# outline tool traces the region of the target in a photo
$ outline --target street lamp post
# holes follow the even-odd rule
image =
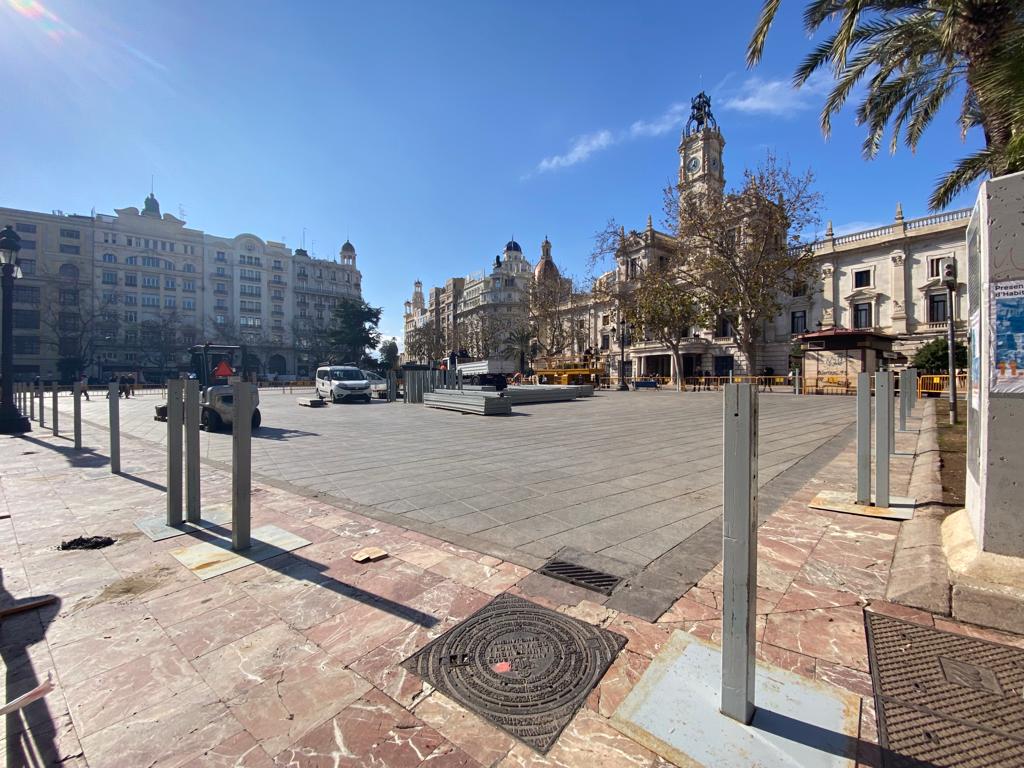
[[[619,391],[629,391],[628,384],[625,379],[625,323],[620,310],[618,320],[620,358],[619,365],[619,383],[617,389]]]
[[[2,326],[2,349],[0,349],[0,380],[2,388],[0,399],[0,434],[22,434],[32,430],[28,418],[22,415],[14,403],[13,391],[14,387],[13,366],[13,290],[17,267],[17,255],[20,248],[20,238],[9,224],[0,233],[0,290],[2,290],[2,313],[0,319]]]

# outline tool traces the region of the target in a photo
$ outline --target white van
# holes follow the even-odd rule
[[[316,394],[321,399],[330,398],[334,403],[362,399],[369,404],[371,397],[370,383],[366,379],[361,370],[352,366],[321,366],[316,370],[315,381]]]

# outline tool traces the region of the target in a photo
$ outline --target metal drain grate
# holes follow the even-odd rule
[[[607,595],[610,595],[617,585],[623,580],[619,577],[563,560],[553,559],[547,562],[538,572],[547,576]]]
[[[865,612],[870,667],[873,681],[883,763],[888,768],[937,768],[941,766],[966,766],[981,768],[1024,765],[1024,650],[940,630],[871,612]]]

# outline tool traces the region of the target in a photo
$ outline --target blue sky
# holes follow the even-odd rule
[[[887,223],[900,200],[908,217],[925,214],[933,180],[979,141],[960,142],[953,104],[939,116],[914,156],[904,149],[867,163],[860,156],[861,133],[850,109],[837,119],[828,143],[817,128],[823,82],[797,92],[788,87],[792,70],[811,45],[800,29],[801,0],[785,1],[760,67],[747,71],[742,55],[761,2],[513,2],[199,2],[0,0],[0,66],[6,115],[0,126],[6,172],[0,182],[0,206],[84,213],[142,204],[153,174],[162,209],[177,215],[181,205],[189,225],[226,236],[248,231],[297,247],[303,239],[321,257],[334,256],[347,237],[357,246],[366,300],[384,307],[383,332],[400,335],[402,306],[418,277],[428,286],[485,267],[513,235],[533,262],[546,234],[562,272],[584,278],[594,233],[613,217],[628,228],[642,228],[649,213],[659,220],[662,188],[676,176],[679,133],[692,95],[705,88],[724,136],[727,182],[735,182],[771,148],[798,168],[813,168],[826,203],[822,215],[842,231]],[[974,189],[956,204],[972,204]]]

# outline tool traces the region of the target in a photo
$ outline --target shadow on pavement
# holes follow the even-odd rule
[[[32,663],[29,651],[30,646],[43,643],[48,625],[59,612],[61,604],[59,598],[55,603],[4,618],[0,627],[0,656],[5,668],[5,701],[10,701],[34,689],[42,682]],[[5,741],[4,750],[7,768],[34,768],[38,766],[62,764],[68,756],[60,754],[57,736],[60,725],[56,722],[45,697],[32,702],[5,716]],[[0,606],[9,607],[20,602],[0,585]],[[49,695],[58,699],[62,694],[56,690]]]
[[[252,547],[260,545],[275,552],[269,558],[260,560],[259,564],[282,575],[326,589],[353,600],[427,628],[437,625],[440,620],[431,615],[381,596],[360,589],[325,574],[327,565],[303,557],[293,552],[260,543],[253,538]],[[221,525],[211,526],[191,531],[187,534],[190,538],[209,543],[226,550],[231,550],[231,529]],[[310,579],[297,576],[289,572],[299,566],[305,566],[319,573],[322,578]]]
[[[17,436],[20,439],[63,455],[71,466],[79,468],[97,468],[109,465],[109,457],[98,453],[92,448],[85,447],[76,450],[73,446],[59,446],[49,442],[35,438],[27,434]]]

